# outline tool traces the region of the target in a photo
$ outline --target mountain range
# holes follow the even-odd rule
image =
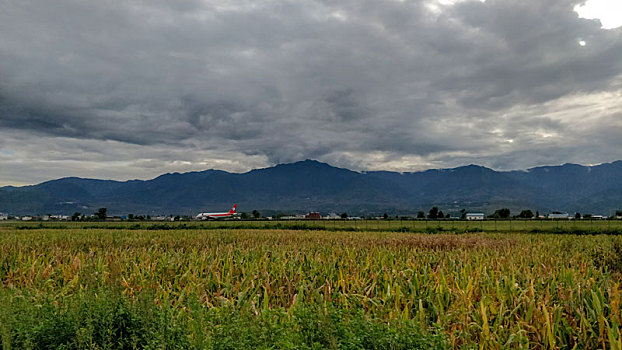
[[[164,214],[193,215],[202,211],[224,211],[237,202],[240,211],[249,212],[256,209],[264,213],[347,212],[351,215],[370,215],[386,213],[398,215],[411,215],[420,210],[427,211],[433,205],[446,212],[463,210],[489,212],[502,207],[510,208],[513,214],[522,209],[529,209],[543,213],[552,211],[577,212],[610,215],[612,211],[622,209],[622,160],[589,167],[573,164],[538,167],[522,171],[497,171],[477,165],[403,173],[384,171],[359,172],[335,167],[313,160],[308,160],[240,173],[232,173],[216,170],[181,173],[168,173],[149,180],[114,181],[68,177],[23,187],[6,186],[0,188],[0,211],[14,215],[37,214],[71,214],[75,212],[90,214],[105,206],[110,214]]]

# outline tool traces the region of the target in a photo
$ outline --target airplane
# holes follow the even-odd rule
[[[213,219],[211,220],[217,219],[233,217],[236,215],[237,205],[238,204],[234,204],[232,208],[228,212],[210,213],[199,213],[196,217],[196,219],[204,220]]]

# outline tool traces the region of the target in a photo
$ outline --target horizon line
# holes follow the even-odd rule
[[[49,182],[67,179],[77,179],[103,181],[125,182],[138,181],[150,181],[166,175],[185,174],[197,173],[209,171],[219,171],[231,174],[246,174],[255,171],[269,169],[282,165],[289,165],[307,162],[314,162],[327,165],[333,168],[342,169],[362,174],[377,172],[386,172],[404,174],[418,173],[437,170],[437,171],[450,170],[472,166],[488,169],[496,172],[503,173],[519,171],[527,172],[533,169],[552,167],[561,167],[570,165],[574,165],[589,168],[622,162],[622,160],[616,160],[595,164],[590,164],[586,165],[566,162],[566,163],[554,165],[543,165],[522,169],[499,170],[481,165],[472,163],[449,168],[430,168],[422,170],[412,171],[372,170],[354,170],[347,168],[333,165],[319,160],[307,158],[303,160],[294,161],[287,163],[278,163],[270,166],[259,168],[254,168],[244,172],[235,172],[214,168],[199,170],[195,170],[183,172],[169,172],[163,173],[154,177],[142,179],[137,178],[129,179],[105,179],[85,177],[75,176],[69,176],[54,178],[36,183],[17,185],[8,184],[0,187],[1,188],[17,188],[35,186]]]

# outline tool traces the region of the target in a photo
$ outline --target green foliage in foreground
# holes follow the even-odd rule
[[[253,313],[248,310],[236,310],[232,308],[209,308],[202,306],[195,300],[190,301],[185,309],[179,311],[168,305],[155,306],[151,298],[144,296],[132,301],[118,293],[107,292],[77,296],[60,303],[48,301],[33,301],[32,297],[4,292],[0,298],[0,348],[7,349],[346,349],[440,349],[449,347],[445,335],[422,333],[416,322],[396,320],[388,323],[368,317],[361,310],[357,311],[317,306],[299,306],[291,310],[277,309]]]
[[[439,347],[445,338],[451,348],[501,348],[622,349],[622,237],[611,235],[587,235],[515,233],[419,234],[391,232],[343,232],[287,230],[225,230],[179,229],[171,230],[55,229],[21,230],[3,227],[0,231],[0,337],[4,348],[329,348],[360,348]]]

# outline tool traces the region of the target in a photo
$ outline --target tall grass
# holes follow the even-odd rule
[[[0,277],[3,297],[0,313],[7,315],[2,330],[3,345],[39,337],[24,330],[46,328],[33,320],[46,319],[39,312],[67,327],[72,344],[106,338],[94,335],[99,326],[73,327],[82,314],[94,315],[92,319],[116,320],[115,309],[127,310],[138,321],[133,325],[152,340],[162,339],[166,326],[177,330],[182,347],[217,347],[217,339],[248,340],[237,348],[276,345],[281,348],[339,348],[350,344],[352,348],[397,348],[397,344],[440,347],[444,337],[450,347],[521,348],[593,348],[622,349],[621,322],[621,236],[596,236],[520,234],[428,234],[257,230],[112,230],[108,229],[28,230],[4,230],[0,239]],[[114,334],[116,321],[94,323]],[[145,345],[128,330],[127,343]],[[235,331],[245,328],[257,343]],[[267,337],[275,331],[279,339]]]
[[[98,293],[80,293],[62,301],[38,300],[33,304],[33,296],[4,293],[0,299],[3,303],[0,327],[0,347],[7,349],[261,349],[277,348],[284,349],[324,349],[328,348],[351,349],[371,348],[378,349],[404,349],[423,348],[436,349],[448,347],[446,337],[439,333],[435,334],[423,333],[415,321],[394,320],[388,323],[366,317],[361,311],[305,306],[298,306],[289,314],[284,310],[266,310],[257,314],[231,307],[209,308],[202,305],[195,299],[190,299],[182,309],[168,304],[155,306],[150,297],[145,295],[132,299],[110,291],[102,291]]]
[[[508,232],[554,233],[581,234],[606,234],[617,235],[622,234],[622,220],[495,220],[477,221],[455,220],[445,219],[441,220],[290,220],[255,220],[247,221],[235,220],[213,221],[151,222],[10,222],[0,223],[0,231],[7,229],[37,230],[42,229],[98,229],[121,230],[188,230],[209,229],[213,230],[234,229],[249,230],[247,229],[264,230],[276,229],[283,230],[345,231],[360,232],[397,232],[430,233]]]

